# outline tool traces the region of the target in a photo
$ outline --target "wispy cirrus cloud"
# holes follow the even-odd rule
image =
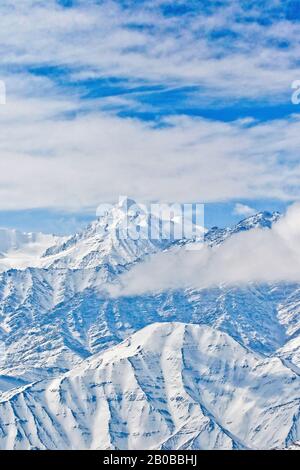
[[[122,77],[134,82],[142,81],[168,84],[196,85],[212,99],[216,97],[231,98],[264,98],[279,99],[288,95],[291,81],[300,71],[297,59],[299,52],[300,23],[288,20],[286,8],[282,7],[276,15],[272,17],[272,3],[275,7],[277,2],[268,2],[268,9],[264,11],[264,5],[254,8],[242,6],[239,2],[232,0],[221,7],[214,1],[210,9],[206,7],[207,2],[191,2],[190,8],[183,2],[155,2],[81,1],[73,2],[73,7],[66,8],[54,0],[44,3],[32,0],[21,2],[4,0],[1,5],[1,28],[0,35],[2,66],[12,68],[16,66],[33,67],[51,66],[67,68],[70,80],[83,80],[107,77]]]

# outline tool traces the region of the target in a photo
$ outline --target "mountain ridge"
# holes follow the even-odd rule
[[[155,323],[127,338],[124,342],[90,358],[73,370],[58,378],[23,387],[15,392],[5,392],[0,401],[0,425],[3,430],[0,440],[0,447],[17,449],[40,448],[56,449],[65,448],[95,449],[160,448],[164,449],[273,448],[287,447],[299,438],[300,427],[294,431],[295,423],[299,423],[300,377],[277,358],[266,359],[246,349],[226,334],[207,326],[189,325],[176,323]],[[18,421],[11,420],[18,409]],[[240,413],[239,419],[235,416],[238,405]],[[33,421],[32,410],[36,410]]]
[[[115,298],[110,297],[105,287],[107,283],[118,282],[119,275],[158,251],[173,250],[198,240],[178,240],[154,244],[150,241],[118,240],[115,225],[109,229],[101,218],[75,237],[58,241],[41,256],[42,265],[4,270],[0,275],[0,448],[65,448],[157,448],[166,449],[229,448],[289,448],[299,441],[299,376],[300,286],[294,283],[258,284],[252,283],[242,287],[221,285],[208,289],[181,289],[154,294]],[[216,248],[235,233],[259,228],[269,230],[280,214],[263,212],[242,221],[234,227],[226,229],[212,229],[204,234],[204,242]],[[252,368],[241,366],[239,361],[246,356],[251,359]],[[125,353],[133,342],[137,346],[130,359]],[[128,392],[126,382],[130,376],[135,385]],[[175,384],[169,370],[177,373]],[[223,403],[224,409],[218,408],[217,403]],[[242,408],[241,417],[235,413]],[[175,397],[173,390],[181,390]],[[246,407],[251,403],[252,412]],[[101,363],[107,357],[105,367]]]

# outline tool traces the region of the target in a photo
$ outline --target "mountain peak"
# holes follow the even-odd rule
[[[278,212],[261,211],[242,220],[233,227],[221,228],[215,226],[208,230],[205,235],[205,239],[209,245],[217,245],[223,242],[227,238],[232,235],[239,232],[248,231],[257,228],[270,229],[275,222],[278,221],[281,216],[282,215]]]
[[[274,212],[265,211],[261,211],[242,220],[236,225],[237,230],[249,229],[258,227],[265,228],[271,228],[272,224],[277,221],[280,217],[280,213],[276,211]]]
[[[33,244],[41,247],[42,251],[33,253],[38,255],[33,264],[32,257],[24,256],[24,266],[58,267],[75,269],[82,268],[109,267],[109,271],[122,270],[127,266],[143,258],[147,255],[163,250],[177,243],[179,245],[183,243],[193,244],[195,240],[182,239],[178,240],[171,239],[171,232],[170,223],[167,218],[161,222],[159,214],[155,215],[148,214],[145,206],[128,197],[122,197],[116,205],[102,204],[97,211],[98,218],[92,222],[84,229],[73,236],[53,239],[46,236],[31,234],[18,234],[15,230],[8,234],[0,231],[0,257],[5,258],[6,244],[15,245],[17,240],[22,256],[24,237],[26,242],[40,242]],[[213,227],[205,233],[205,241],[210,245],[217,245],[233,234],[257,228],[271,228],[272,224],[279,219],[280,213],[263,211],[244,219],[232,228],[223,228]],[[10,261],[8,267],[16,267]],[[3,270],[5,270],[6,263],[2,262]]]

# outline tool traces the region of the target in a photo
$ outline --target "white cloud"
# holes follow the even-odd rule
[[[96,207],[100,202],[116,200],[120,194],[127,194],[139,200],[194,201],[202,202],[241,198],[273,197],[283,199],[297,199],[300,195],[300,166],[298,154],[300,142],[300,121],[294,117],[263,124],[245,121],[227,123],[205,119],[177,117],[154,124],[142,123],[136,119],[122,118],[103,111],[108,104],[130,109],[141,104],[133,97],[81,100],[78,92],[65,86],[69,79],[99,78],[116,76],[126,78],[133,87],[139,80],[166,86],[199,85],[207,90],[210,99],[223,99],[244,97],[278,99],[290,91],[290,83],[300,71],[295,64],[300,36],[300,25],[283,22],[262,26],[257,23],[241,24],[238,18],[243,14],[237,2],[229,2],[228,7],[209,15],[201,13],[180,18],[162,16],[157,7],[160,2],[143,2],[143,6],[125,9],[112,2],[79,2],[76,8],[60,8],[54,0],[43,3],[35,0],[20,1],[2,0],[0,8],[1,21],[0,42],[2,79],[7,83],[7,104],[0,107],[0,209],[16,209],[40,207],[72,209]],[[28,67],[58,66],[69,72],[62,85],[48,77],[31,75]],[[209,40],[211,32],[225,27],[233,31],[239,39]],[[282,26],[290,46],[280,50],[271,45],[282,37]]]
[[[202,250],[190,252],[184,249],[155,255],[142,264],[138,265],[122,276],[122,287],[110,286],[109,291],[112,296],[127,295],[135,295],[152,292],[157,292],[167,289],[176,289],[185,287],[202,288],[212,287],[220,284],[237,285],[255,282],[300,281],[300,204],[295,204],[289,208],[285,216],[273,225],[273,229],[255,229],[248,232],[241,232],[226,240],[221,246],[212,248],[205,246]]]
[[[189,85],[198,85],[208,89],[212,98],[254,98],[262,97],[274,100],[290,96],[290,83],[300,75],[300,70],[297,60],[299,52],[300,25],[283,20],[263,25],[256,21],[245,21],[250,15],[249,10],[245,12],[237,2],[233,1],[209,14],[200,9],[196,15],[188,15],[165,18],[158,7],[158,2],[134,2],[130,8],[124,8],[117,2],[110,1],[98,2],[79,1],[76,7],[64,9],[53,0],[42,2],[31,0],[21,2],[3,0],[0,7],[1,19],[0,37],[2,66],[17,65],[30,66],[55,65],[69,67],[75,78],[119,76],[135,82],[139,79],[157,83]],[[212,39],[212,35],[225,30],[231,32],[231,37],[222,36]],[[275,45],[284,40],[287,45],[284,49]],[[252,19],[259,19],[259,8],[256,14],[252,10]]]
[[[0,108],[1,139],[0,144],[0,209],[12,209],[46,207],[67,209],[96,208],[100,202],[117,200],[120,194],[130,195],[141,202],[151,200],[188,202],[193,201],[204,202],[238,198],[245,199],[261,197],[271,197],[288,200],[300,198],[300,164],[297,154],[300,144],[300,119],[294,118],[249,126],[241,122],[226,123],[194,118],[175,118],[165,121],[165,126],[159,127],[133,119],[123,119],[109,114],[92,112],[87,101],[86,112],[77,114],[76,102],[65,97],[64,101],[50,97],[41,101],[33,99],[18,99]],[[67,109],[75,115],[71,118],[63,116],[62,111]]]
[[[253,208],[247,205],[239,203],[236,203],[234,208],[233,212],[235,215],[247,217],[252,215],[255,214],[256,210]]]

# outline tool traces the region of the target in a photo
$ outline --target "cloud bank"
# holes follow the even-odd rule
[[[191,201],[207,202],[232,199],[271,198],[294,200],[300,198],[300,121],[297,115],[262,123],[249,119],[229,122],[180,115],[169,117],[163,115],[149,121],[134,117],[134,111],[148,112],[153,105],[144,99],[148,92],[178,90],[197,107],[212,104],[265,100],[277,104],[290,99],[290,84],[300,73],[298,58],[299,54],[300,22],[290,20],[287,8],[279,8],[277,0],[269,1],[266,15],[263,1],[261,7],[241,6],[240,2],[232,0],[220,9],[217,2],[172,2],[159,0],[134,2],[98,1],[77,1],[67,8],[63,6],[64,2],[28,0],[22,2],[3,0],[0,6],[1,26],[0,35],[1,53],[0,78],[6,82],[7,104],[0,107],[0,210],[47,208],[72,210],[96,208],[99,203],[117,200],[120,194],[126,194],[138,200]],[[123,84],[117,94],[106,90],[115,82]]]
[[[300,282],[300,204],[294,204],[280,220],[273,225],[272,230],[258,228],[245,232],[241,232],[226,240],[221,246],[211,248],[205,245],[201,251],[187,251],[183,248],[175,251],[162,253],[153,256],[142,264],[138,265],[122,276],[121,281],[121,286],[110,286],[108,290],[111,296],[127,296],[158,292],[168,289],[195,288],[207,288],[216,286],[220,284],[235,285],[242,285],[251,282],[271,283],[279,281]]]
[[[251,125],[239,121],[225,123],[196,118],[165,118],[165,126],[158,128],[148,123],[99,113],[89,113],[70,120],[63,117],[52,118],[51,114],[63,107],[72,110],[72,103],[44,101],[42,107],[35,108],[33,102],[8,103],[5,108],[1,108],[0,123],[5,139],[0,139],[0,209],[13,209],[43,207],[70,209],[97,207],[100,202],[117,200],[120,194],[126,194],[140,201],[158,200],[187,202],[194,201],[204,202],[240,198],[246,199],[262,197],[288,200],[300,198],[300,163],[297,155],[300,147],[300,121],[297,117],[289,119]],[[9,120],[10,112],[14,117]]]

